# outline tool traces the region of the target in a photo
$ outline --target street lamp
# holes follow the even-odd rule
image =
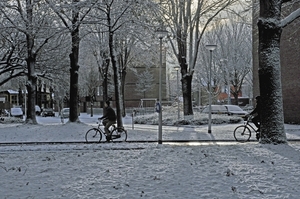
[[[177,92],[178,106],[177,104],[178,108],[178,121],[180,118],[180,112],[179,101],[180,103],[179,96],[179,83],[178,72],[180,68],[179,66],[175,66],[174,68],[177,72]]]
[[[162,144],[162,102],[161,104],[162,100],[162,40],[168,33],[166,29],[162,26],[155,31],[160,41],[160,62],[159,79],[159,103],[160,107],[159,114],[159,123],[158,140],[158,144]]]
[[[211,76],[212,60],[212,54],[213,50],[216,50],[214,49],[218,46],[217,45],[213,45],[209,44],[211,45],[206,45],[206,47],[210,52],[210,62],[209,75],[209,79],[208,83],[209,87],[209,114],[208,129],[208,133],[211,133],[211,105],[212,101],[211,96]]]

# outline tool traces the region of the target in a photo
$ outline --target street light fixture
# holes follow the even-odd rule
[[[208,83],[209,87],[209,114],[208,129],[208,133],[211,133],[211,105],[212,101],[211,97],[212,99],[211,94],[211,76],[212,60],[212,53],[215,49],[218,46],[216,45],[208,44],[210,45],[206,45],[206,47],[210,52],[210,60],[209,75],[209,79]]]
[[[159,114],[159,121],[158,138],[158,144],[162,144],[162,104],[161,106],[162,98],[162,40],[166,35],[167,37],[168,31],[162,26],[155,31],[160,41],[160,62],[159,79],[159,103],[160,107]]]
[[[178,105],[178,112],[177,110],[178,114],[178,121],[180,118],[180,111],[179,102],[180,104],[179,95],[179,79],[178,74],[180,67],[181,66],[175,66],[174,68],[177,72],[177,98],[178,102],[177,107]]]

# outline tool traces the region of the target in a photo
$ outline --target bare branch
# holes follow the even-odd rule
[[[300,8],[299,8],[293,12],[289,15],[283,19],[281,21],[281,27],[283,28],[287,26],[287,25],[291,23],[295,20],[300,17]]]

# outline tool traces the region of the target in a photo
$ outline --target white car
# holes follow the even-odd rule
[[[245,118],[245,116],[249,114],[249,113],[240,108],[239,106],[235,105],[211,105],[211,113],[214,114],[222,114],[233,115],[240,116],[244,118]],[[209,111],[209,106],[207,106],[203,109],[202,113],[208,113]]]
[[[63,108],[61,111],[61,117],[65,118],[69,118],[69,114],[70,112],[69,108]]]
[[[23,119],[23,112],[21,108],[17,107],[15,108],[11,108],[10,111],[10,115],[14,117],[17,117]]]
[[[227,114],[227,108],[223,105],[211,105],[211,113],[214,114]],[[202,113],[208,113],[209,111],[209,106],[206,106],[202,111]]]
[[[37,105],[35,105],[35,109],[36,115],[40,115],[41,113],[41,108]]]
[[[241,116],[241,117],[245,118],[245,116],[249,114],[247,111],[245,111],[238,106],[236,105],[224,105],[227,109],[227,113],[228,115],[232,115]]]

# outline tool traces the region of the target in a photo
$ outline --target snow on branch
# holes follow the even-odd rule
[[[296,19],[300,17],[300,8],[299,8],[293,12],[289,15],[283,19],[281,21],[281,27],[283,28],[294,21]]]

